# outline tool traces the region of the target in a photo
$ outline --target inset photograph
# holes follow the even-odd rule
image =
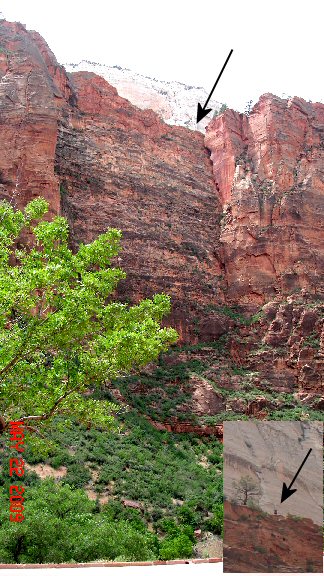
[[[224,423],[224,572],[312,572],[323,573],[323,423],[302,421],[260,422],[232,421]]]

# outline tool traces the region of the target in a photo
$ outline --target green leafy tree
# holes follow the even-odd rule
[[[206,529],[211,531],[216,534],[219,534],[223,536],[223,518],[224,514],[223,509],[223,503],[215,503],[212,509],[213,516],[212,517],[207,519],[205,523]]]
[[[75,254],[68,247],[69,228],[65,218],[58,216],[51,221],[43,219],[49,207],[45,199],[39,198],[29,203],[23,211],[15,210],[5,201],[0,205],[0,428],[6,431],[10,420],[22,420],[27,428],[40,432],[56,414],[66,414],[87,425],[95,424],[107,429],[116,427],[115,413],[118,407],[107,401],[88,399],[85,394],[87,390],[101,387],[112,378],[124,375],[154,360],[178,338],[175,329],[161,327],[161,320],[170,310],[170,299],[164,293],[142,301],[132,307],[113,300],[113,293],[119,281],[125,277],[125,273],[110,264],[120,249],[121,231],[110,229],[89,244],[81,244]],[[20,239],[27,237],[28,241],[23,245]]]

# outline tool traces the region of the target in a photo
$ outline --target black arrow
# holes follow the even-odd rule
[[[281,500],[281,504],[282,503],[294,493],[298,489],[291,489],[292,484],[293,484],[302,468],[306,461],[312,450],[313,449],[309,449],[309,450],[303,461],[290,484],[288,488],[284,482],[283,484]]]
[[[221,70],[211,91],[203,107],[202,107],[200,103],[198,103],[197,110],[197,123],[205,117],[212,109],[206,109],[206,107],[218,83],[227,64],[233,52],[232,48]]]

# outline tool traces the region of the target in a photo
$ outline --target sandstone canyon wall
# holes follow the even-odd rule
[[[271,95],[264,95],[248,117],[230,110],[210,122],[205,138],[199,132],[165,124],[152,110],[141,110],[123,98],[101,77],[89,72],[66,73],[39,34],[27,31],[21,24],[0,21],[0,136],[2,151],[0,158],[0,197],[11,198],[18,207],[40,194],[49,200],[52,213],[64,213],[70,222],[72,246],[90,240],[111,225],[123,230],[123,247],[118,264],[126,270],[129,278],[121,284],[118,297],[135,301],[160,290],[171,294],[173,310],[170,322],[177,326],[183,341],[212,340],[229,330],[229,318],[222,312],[211,309],[227,305],[240,305],[242,311],[254,312],[271,300],[276,300],[262,334],[257,334],[258,341],[264,337],[288,340],[286,317],[280,312],[281,300],[300,290],[317,299],[322,298],[324,241],[323,226],[323,139],[324,105],[307,103],[299,98],[283,100]],[[231,351],[245,361],[253,346],[242,330],[244,339],[233,341]],[[324,317],[316,310],[311,336],[320,341]],[[317,360],[323,366],[324,331]],[[294,345],[298,347],[302,334],[295,337]]]
[[[60,209],[60,201],[58,193],[59,181],[54,169],[58,120],[68,92],[68,80],[62,68],[55,64],[51,69],[47,68],[45,59],[50,63],[54,63],[54,58],[49,49],[42,51],[37,47],[39,42],[45,44],[36,33],[28,33],[20,23],[9,23],[2,21],[0,25],[0,137],[1,143],[0,176],[0,192],[2,197],[11,198],[16,206],[21,207],[36,196],[42,194],[50,203],[51,214],[57,214]]]
[[[190,333],[191,307],[198,302],[207,305],[218,290],[217,277],[221,270],[216,248],[218,244],[220,203],[215,192],[210,159],[201,134],[179,127],[168,126],[151,110],[140,110],[121,97],[104,79],[92,73],[75,73],[69,77],[57,61],[43,39],[36,32],[28,32],[22,24],[1,21],[1,110],[0,135],[3,152],[0,160],[1,180],[1,197],[13,198],[18,208],[40,194],[50,201],[51,213],[61,212],[69,218],[72,245],[91,240],[109,227],[119,227],[123,233],[123,250],[117,263],[127,270],[128,280],[120,286],[119,296],[135,300],[162,291],[169,293],[173,300],[173,317],[182,336],[187,339]]]
[[[300,98],[286,100],[267,94],[262,96],[248,116],[229,110],[208,125],[205,140],[206,146],[210,149],[214,175],[223,207],[223,219],[220,239],[222,244],[228,289],[227,296],[229,300],[245,304],[253,301],[260,304],[279,293],[286,294],[300,289],[323,295],[324,245],[324,182],[323,177],[324,155],[324,105],[308,103]]]
[[[120,265],[127,271],[127,281],[121,284],[119,294],[138,299],[162,290],[171,295],[178,326],[186,334],[186,323],[190,315],[191,303],[208,304],[218,291],[216,275],[222,273],[216,252],[219,233],[218,215],[221,207],[215,194],[210,160],[201,135],[195,132],[188,138],[188,130],[180,127],[171,127],[164,123],[151,111],[141,111],[119,96],[116,91],[103,79],[90,73],[74,73],[71,80],[78,104],[59,124],[56,152],[56,172],[61,183],[62,199],[61,206],[71,225],[72,243],[91,240],[110,226],[121,228],[123,233],[123,249],[118,260]]]

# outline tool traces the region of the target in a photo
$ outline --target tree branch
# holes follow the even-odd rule
[[[53,406],[48,413],[44,413],[41,415],[36,415],[21,417],[19,420],[23,422],[36,421],[41,421],[48,420],[56,411],[60,403],[69,395],[77,390],[78,386],[68,390],[58,398],[55,402]]]
[[[35,432],[44,439],[45,439],[45,437],[36,427],[28,425],[25,425],[25,428],[30,431]]]

